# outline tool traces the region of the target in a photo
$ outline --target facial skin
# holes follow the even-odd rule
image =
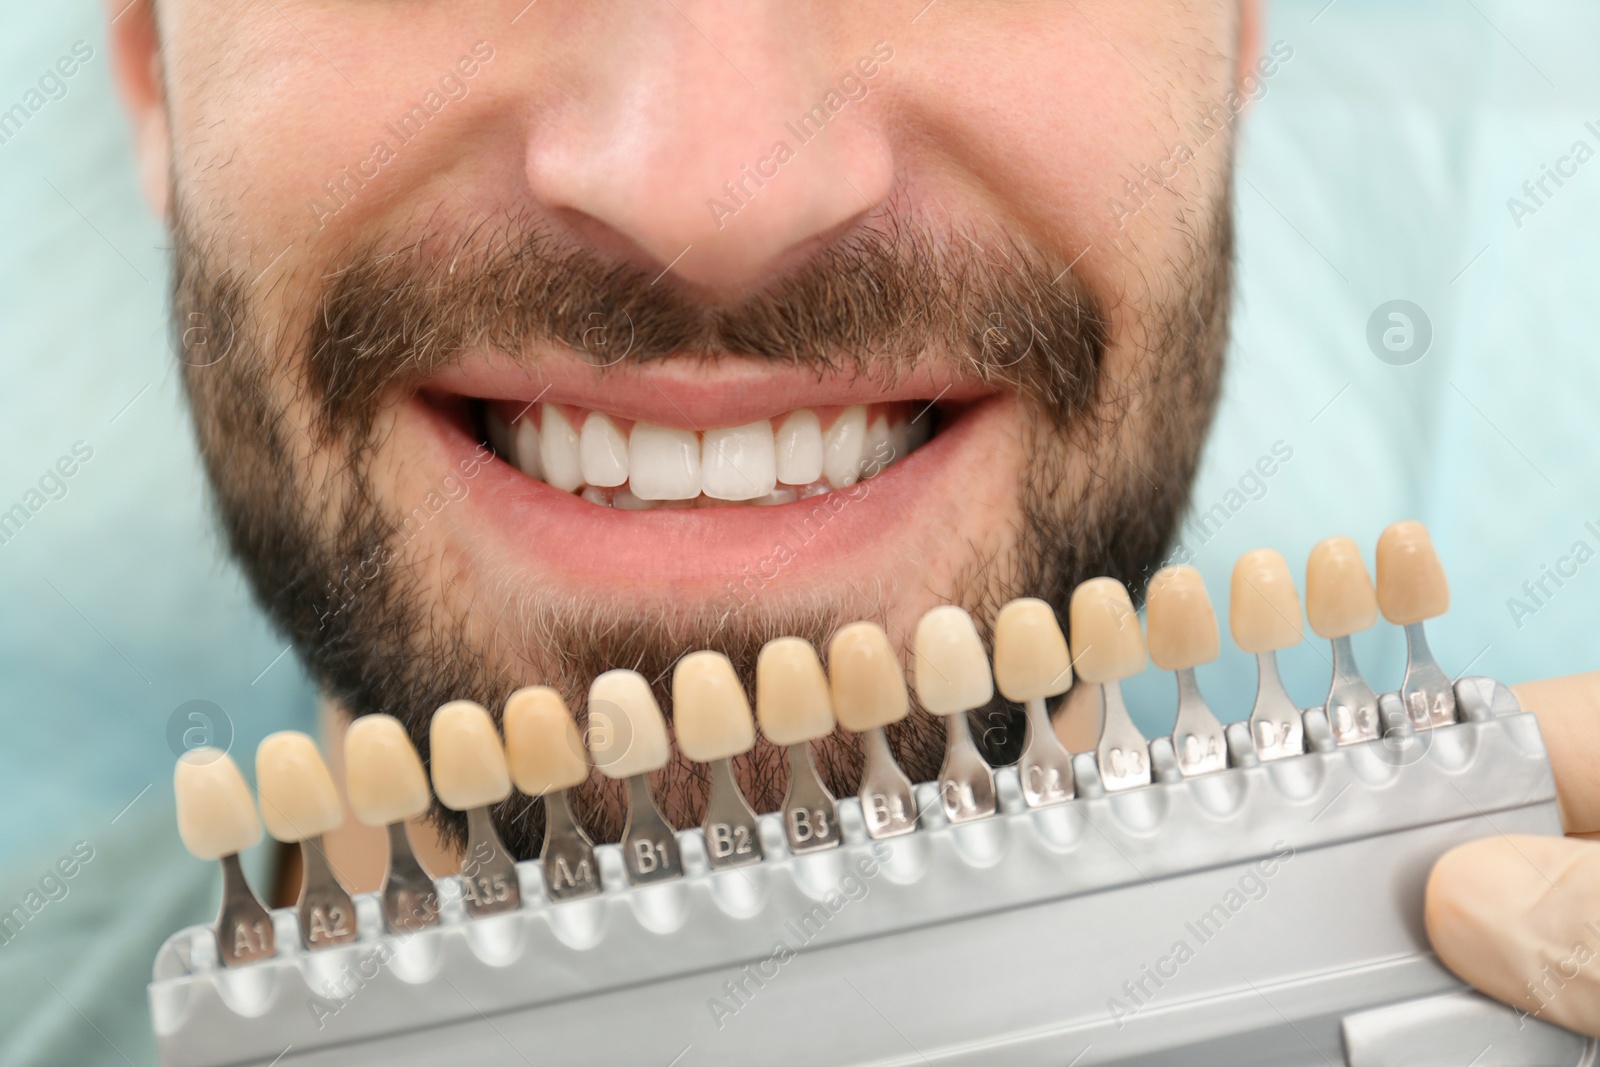
[[[1138,586],[1160,558],[1181,513],[1216,396],[1230,283],[1229,123],[1135,210],[1127,185],[1195,139],[1189,124],[1250,89],[1258,17],[1252,4],[1131,0],[818,4],[677,0],[675,4],[257,2],[111,1],[113,43],[148,197],[174,233],[174,333],[224,528],[261,601],[346,712],[390,711],[409,723],[425,755],[428,715],[443,701],[467,696],[495,709],[521,684],[554,684],[577,712],[594,673],[627,665],[666,686],[678,655],[717,647],[748,671],[765,640],[793,632],[822,646],[838,624],[875,617],[901,646],[925,609],[955,601],[986,622],[1013,595],[1044,596],[1060,610],[1079,580],[1106,573]],[[680,429],[732,427],[811,406],[828,419],[844,405],[895,402],[940,428],[931,441],[857,486],[782,506],[633,511],[604,508],[526,476],[479,445],[487,400],[514,412],[537,400]],[[944,731],[919,711],[890,737],[913,779],[935,775]],[[669,819],[698,822],[706,791],[697,767],[676,764],[659,784]],[[736,765],[758,809],[774,809],[782,793],[774,753],[764,746]],[[622,809],[596,775],[578,805],[593,831],[614,839]],[[517,797],[498,815],[510,845],[534,853],[542,814]],[[837,734],[820,755],[834,788],[852,790],[854,741]],[[999,705],[976,720],[994,753],[1014,752],[1021,732]],[[802,141],[789,125],[837,92],[823,130]]]

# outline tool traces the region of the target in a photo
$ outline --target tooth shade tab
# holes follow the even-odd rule
[[[915,653],[913,671],[919,701],[929,713],[942,716],[958,714],[986,705],[993,698],[994,686],[989,663],[976,627],[968,613],[958,606],[944,605],[930,610],[920,619],[914,638]]]
[[[1278,650],[1298,644],[1303,638],[1301,605],[1287,564],[1282,554],[1270,549],[1257,549],[1246,553],[1237,561],[1233,571],[1230,598],[1230,628],[1235,644],[1246,653],[1256,654]]]
[[[755,743],[754,725],[748,700],[731,662],[719,651],[696,651],[681,658],[674,671],[672,690],[675,734],[679,750],[691,761],[706,763],[748,752]]]
[[[468,811],[500,802],[510,795],[511,785],[503,746],[491,716],[483,706],[467,700],[447,702],[434,713],[430,729],[431,768],[434,791],[445,806],[455,811]]]
[[[588,741],[593,764],[611,779],[627,779],[665,766],[671,755],[663,716],[647,681],[635,671],[618,669],[601,673],[591,684],[588,701]]]
[[[1159,669],[1173,671],[1190,669],[1215,660],[1220,653],[1220,637],[1215,613],[1200,573],[1191,566],[1180,565],[1161,569],[1149,582],[1146,601],[1146,627],[1150,658]]]
[[[418,817],[428,810],[431,800],[427,777],[418,755],[405,729],[398,719],[385,714],[368,714],[356,718],[347,729],[344,744],[345,777],[349,802],[357,819],[367,826],[381,827]]]
[[[701,465],[702,493],[714,499],[737,501],[757,499],[771,494],[777,485],[775,441],[770,422],[764,420],[737,427],[705,431],[702,442]]]
[[[508,698],[502,715],[507,763],[510,776],[517,789],[530,796],[539,796],[570,788],[584,781],[590,772],[587,754],[575,723],[559,693],[545,685],[520,688]]]
[[[1326,640],[1340,638],[1371,628],[1377,622],[1378,606],[1375,590],[1356,543],[1348,537],[1331,537],[1317,544],[1308,558],[1306,584],[1306,615],[1313,631]]]
[[[827,679],[817,654],[809,643],[797,637],[783,637],[767,642],[757,659],[756,712],[762,734],[775,745],[796,745],[827,736],[835,728],[835,716]]]
[[[342,823],[342,808],[332,776],[311,738],[297,731],[280,731],[263,739],[256,752],[257,785],[262,819],[270,836],[285,843],[295,843],[330,832]]]
[[[1386,528],[1380,537],[1377,548],[1377,597],[1384,617],[1393,624],[1407,626],[1444,614],[1449,610],[1450,596],[1445,574],[1427,528],[1418,521],[1401,521]]]
[[[776,476],[778,481],[788,485],[808,485],[822,478],[824,442],[819,419],[815,412],[808,409],[799,409],[784,418],[775,434]]]
[[[629,439],[628,465],[631,492],[642,500],[691,500],[700,495],[702,481],[700,440],[694,431],[671,428],[645,423],[635,423]]]
[[[1072,658],[1078,677],[1085,682],[1104,684],[1132,676],[1143,670],[1146,662],[1146,650],[1137,614],[1134,610],[1127,589],[1115,578],[1101,577],[1088,580],[1074,590],[1069,606]]]
[[[997,615],[994,630],[993,678],[1004,697],[1018,703],[1055,696],[1069,689],[1073,679],[1070,653],[1052,606],[1037,598],[1019,598],[1007,603]]]
[[[885,726],[903,719],[909,711],[909,696],[900,662],[882,628],[875,623],[863,621],[849,624],[837,631],[829,643],[828,670],[835,714],[840,724],[848,731],[859,733]]]
[[[540,463],[545,483],[566,492],[576,491],[583,483],[579,434],[556,405],[546,404],[541,406],[540,425]]]
[[[190,853],[202,860],[214,860],[243,851],[255,845],[261,839],[261,826],[250,790],[232,759],[220,749],[201,747],[184,752],[176,764],[174,778],[178,827],[181,839]]]
[[[599,412],[590,412],[583,421],[580,437],[580,463],[583,479],[589,486],[614,487],[623,485],[629,478],[628,458],[630,437],[611,418]]]

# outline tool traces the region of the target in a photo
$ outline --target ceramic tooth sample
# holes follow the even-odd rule
[[[1280,553],[1266,548],[1246,552],[1236,563],[1232,577],[1230,597],[1230,629],[1237,647],[1257,657],[1259,679],[1257,697],[1248,723],[1260,759],[1272,760],[1304,752],[1303,724],[1299,710],[1281,682],[1275,652],[1298,643],[1303,638],[1301,605],[1286,562]]]
[[[671,756],[663,716],[645,678],[632,670],[610,670],[596,677],[591,685],[588,704],[590,751],[595,765],[608,777],[628,783],[629,809],[621,843],[630,882],[642,884],[675,878],[682,873],[681,857],[675,834],[660,812],[650,791],[648,773],[664,767]]]
[[[1120,680],[1138,674],[1146,664],[1145,644],[1137,616],[1125,587],[1118,580],[1104,576],[1084,582],[1073,593],[1069,607],[1072,653],[1079,680],[1097,687],[1102,713],[1101,731],[1096,751],[1102,780],[1108,792],[1149,784],[1152,777],[1147,741],[1129,716],[1120,688]]]
[[[847,730],[862,735],[864,762],[859,795],[868,834],[877,840],[916,830],[918,811],[911,784],[895,762],[883,728],[904,718],[909,710],[909,697],[899,660],[882,628],[871,622],[850,623],[836,632],[829,643],[828,672],[834,707],[839,723]]]
[[[1152,577],[1147,590],[1146,621],[1150,658],[1159,669],[1175,671],[1178,685],[1178,708],[1172,740],[1179,769],[1188,778],[1227,768],[1227,750],[1222,726],[1201,695],[1194,668],[1217,659],[1221,647],[1216,617],[1201,575],[1192,567],[1180,565],[1165,568]]]
[[[512,856],[493,825],[489,807],[506,799],[512,790],[504,749],[489,712],[480,705],[464,699],[443,704],[434,714],[430,728],[430,760],[434,792],[445,807],[468,814],[468,836],[461,869],[462,900],[469,916],[479,917],[516,909],[521,905],[520,886]]]
[[[1335,740],[1340,745],[1372,740],[1379,736],[1377,696],[1360,673],[1349,636],[1375,625],[1379,608],[1373,585],[1354,540],[1333,536],[1315,545],[1308,559],[1306,585],[1306,614],[1314,633],[1331,641],[1333,654],[1332,679],[1324,708]]]
[[[426,928],[437,924],[439,904],[433,880],[418,862],[407,835],[406,821],[427,813],[431,800],[426,773],[405,729],[396,718],[383,714],[368,714],[355,719],[347,729],[344,746],[348,800],[357,819],[366,825],[386,828],[389,844],[388,868],[380,899],[387,929],[396,932]]]
[[[791,852],[797,854],[835,847],[839,844],[835,799],[820,779],[809,742],[831,735],[836,720],[826,677],[816,653],[809,643],[797,637],[782,637],[766,643],[757,659],[756,715],[762,732],[770,742],[787,747],[791,777],[781,811],[785,834]]]
[[[716,870],[757,862],[763,857],[756,815],[737,784],[731,764],[732,757],[749,751],[756,741],[750,705],[731,662],[721,652],[697,651],[682,657],[675,668],[672,686],[674,721],[678,748],[688,760],[710,764],[711,788],[703,827],[709,864]]]
[[[528,796],[543,797],[546,821],[540,856],[548,894],[557,901],[598,893],[601,886],[592,842],[572,814],[566,791],[584,781],[590,772],[587,752],[562,697],[552,688],[538,686],[519,689],[508,698],[502,717],[509,774],[516,787]]]
[[[340,826],[343,814],[335,784],[312,739],[299,731],[281,731],[262,739],[256,754],[257,786],[262,819],[269,834],[281,842],[300,845],[302,878],[296,909],[303,941],[308,949],[319,949],[353,940],[357,934],[355,909],[350,896],[332,872],[323,849],[322,836]]]
[[[175,766],[174,780],[178,826],[185,847],[199,859],[220,861],[223,873],[222,902],[215,928],[222,965],[233,966],[274,956],[275,940],[271,915],[251,890],[242,870],[238,854],[260,841],[261,827],[249,788],[229,755],[217,749],[205,747],[186,751]]]
[[[1043,600],[1022,597],[1006,604],[997,615],[994,633],[994,679],[1004,698],[1024,705],[1026,712],[1026,737],[1018,768],[1024,798],[1030,807],[1039,807],[1071,799],[1075,790],[1070,756],[1055,734],[1044,701],[1068,690],[1073,680],[1070,652],[1051,606]]]
[[[1451,724],[1455,719],[1455,699],[1450,679],[1439,666],[1430,651],[1423,625],[1426,620],[1444,614],[1449,608],[1449,590],[1444,572],[1426,527],[1421,522],[1403,521],[1391,525],[1381,534],[1377,548],[1377,599],[1385,619],[1406,629],[1408,661],[1400,693],[1414,727],[1425,728]]]
[[[955,605],[945,605],[929,610],[920,620],[915,634],[913,674],[919,700],[926,711],[943,719],[946,726],[946,751],[937,784],[945,814],[952,824],[992,815],[997,808],[992,769],[978,752],[972,738],[967,713],[988,704],[993,697],[994,686],[989,663],[975,625],[966,611]]]

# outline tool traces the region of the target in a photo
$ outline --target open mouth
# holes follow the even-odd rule
[[[600,507],[637,511],[660,509],[780,505],[819,496],[875,476],[923,445],[936,433],[946,414],[928,400],[795,408],[776,417],[702,430],[665,426],[565,404],[474,399],[466,404],[473,433],[502,459],[528,477]]]

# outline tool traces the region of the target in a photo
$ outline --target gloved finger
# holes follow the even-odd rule
[[[1431,873],[1426,892],[1425,918],[1428,935],[1442,962],[1466,982],[1532,1016],[1589,1035],[1600,1035],[1600,843],[1549,837],[1514,835],[1484,839],[1459,846],[1442,856]]]

